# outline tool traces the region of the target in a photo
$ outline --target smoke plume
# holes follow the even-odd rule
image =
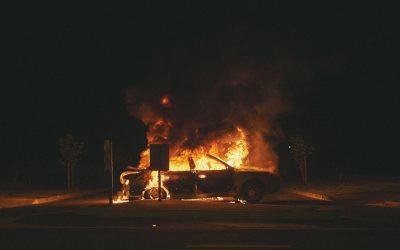
[[[279,142],[283,135],[276,122],[276,116],[289,108],[282,91],[279,87],[282,75],[282,70],[276,66],[257,67],[249,65],[231,66],[218,73],[212,73],[204,71],[186,74],[184,82],[174,83],[169,77],[149,80],[144,84],[127,91],[125,98],[130,114],[139,119],[149,126],[147,137],[149,143],[169,143],[173,150],[195,149],[200,146],[209,147],[211,141],[222,140],[226,134],[237,136],[238,132],[237,128],[243,131],[249,142],[249,148],[248,165],[277,173],[278,156],[274,151],[274,143]]]

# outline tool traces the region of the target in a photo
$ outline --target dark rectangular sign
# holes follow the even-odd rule
[[[169,171],[169,144],[151,144],[150,147],[150,165],[149,170],[158,171]]]
[[[112,170],[112,141],[110,140],[105,140],[104,143],[104,159],[105,169],[104,167],[105,172],[109,171],[110,173]]]

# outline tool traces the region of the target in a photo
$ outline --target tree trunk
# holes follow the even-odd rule
[[[305,183],[304,172],[304,166],[300,166],[301,174],[302,178],[302,182]]]
[[[307,171],[306,158],[307,158],[305,155],[304,160],[304,178],[306,184],[307,182]]]
[[[74,185],[74,167],[71,168],[72,172],[72,179],[71,186],[73,189]]]
[[[70,165],[68,162],[68,190],[70,187]]]

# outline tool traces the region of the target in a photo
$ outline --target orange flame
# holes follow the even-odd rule
[[[192,150],[187,149],[183,150],[177,149],[171,149],[170,156],[170,171],[191,171],[188,158],[192,157],[196,167],[194,170],[218,170],[225,169],[226,165],[209,158],[208,155],[217,156],[235,168],[241,168],[249,153],[247,139],[242,130],[238,129],[239,133],[239,138],[235,138],[231,135],[227,135],[220,141],[213,141],[209,147],[200,146]],[[141,153],[141,158],[138,169],[144,169],[150,166],[150,149],[148,148]]]
[[[212,141],[209,147],[200,146],[192,150],[187,149],[183,150],[179,148],[174,149],[170,149],[170,171],[210,170],[221,170],[226,169],[225,165],[208,157],[208,155],[216,156],[227,162],[230,165],[235,168],[240,169],[246,160],[249,153],[247,138],[241,129],[237,129],[239,133],[235,136],[228,134],[225,137],[218,141]],[[144,169],[150,166],[150,149],[148,148],[141,153],[141,160],[138,169]],[[157,171],[153,171],[150,179],[145,189],[155,188],[154,187],[158,188],[158,175]],[[188,159],[190,156],[193,160],[195,168],[191,169]],[[162,184],[167,177],[162,174]],[[158,121],[158,125],[165,124],[161,121]],[[163,183],[161,188],[164,188]]]

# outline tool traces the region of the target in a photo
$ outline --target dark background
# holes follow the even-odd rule
[[[396,157],[398,150],[398,60],[398,7],[377,2],[343,4],[299,3],[280,1],[191,1],[167,3],[163,1],[132,1],[113,3],[70,1],[7,1],[1,3],[1,75],[1,182],[10,182],[20,180],[30,178],[34,185],[46,187],[66,187],[67,168],[59,164],[58,140],[69,134],[77,141],[85,143],[76,171],[75,183],[79,186],[103,185],[104,181],[103,144],[104,139],[112,139],[114,146],[115,172],[119,175],[127,165],[137,166],[140,152],[146,148],[146,125],[128,114],[124,97],[126,91],[132,87],[148,87],[148,78],[170,76],[176,81],[169,87],[179,88],[191,82],[179,82],[179,76],[197,65],[210,64],[215,72],[227,62],[269,62],[283,64],[283,78],[280,85],[291,108],[278,117],[279,124],[287,138],[275,147],[281,160],[280,171],[284,180],[300,180],[300,171],[289,154],[288,136],[300,134],[314,146],[315,150],[308,163],[310,181],[318,179],[339,179],[339,174],[360,178],[399,180],[400,167]]]

